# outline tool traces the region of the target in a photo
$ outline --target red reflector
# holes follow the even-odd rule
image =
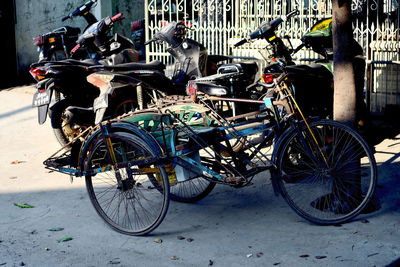
[[[37,80],[40,80],[44,78],[44,74],[45,76],[47,72],[45,69],[36,68],[32,68],[34,69],[30,69],[30,71],[29,71],[33,78]]]
[[[272,83],[274,78],[275,77],[271,74],[264,74],[263,73],[262,78],[265,84],[266,83]]]
[[[33,40],[33,44],[37,46],[39,46],[43,45],[44,41],[43,42],[43,37],[41,34],[40,36],[34,37]]]
[[[197,91],[197,87],[195,83],[191,82],[189,82],[187,88],[187,94],[190,95],[196,95]]]

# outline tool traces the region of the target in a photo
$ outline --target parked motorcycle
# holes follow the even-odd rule
[[[38,107],[38,118],[39,124],[44,124],[48,113],[51,120],[52,127],[59,143],[64,146],[88,126],[93,124],[94,119],[93,108],[93,101],[100,93],[99,89],[90,83],[86,79],[88,75],[101,69],[106,65],[137,61],[137,54],[135,50],[131,49],[132,43],[127,42],[116,35],[114,37],[107,35],[115,22],[123,18],[120,13],[111,18],[107,17],[91,25],[79,39],[76,47],[71,51],[73,55],[78,49],[85,49],[90,46],[93,51],[96,51],[99,59],[89,59],[80,61],[73,59],[51,62],[39,62],[31,65],[30,72],[37,82],[36,86],[38,90],[33,98],[33,107]],[[134,108],[133,103],[136,103],[128,91],[120,91],[110,97],[110,108],[105,115],[108,117],[114,117]],[[57,102],[49,108],[53,93],[63,95],[63,99],[55,97]]]
[[[71,54],[70,53],[71,49],[75,46],[78,39],[78,37],[81,32],[80,28],[67,26],[63,26],[52,31],[38,36],[33,38],[33,44],[37,46],[39,54],[38,62],[45,61],[55,61],[70,58]],[[63,18],[62,21],[76,17],[80,16],[84,18],[89,26],[98,21],[90,11],[90,10],[97,0],[89,0],[84,4],[80,6],[74,11]],[[86,54],[80,55],[76,54],[75,57],[83,58]]]
[[[94,63],[104,65],[113,65],[132,62],[138,62],[138,54],[132,41],[128,38],[116,33],[117,34],[111,35],[109,34],[114,25],[114,23],[123,19],[122,13],[119,13],[112,17],[107,17],[89,26],[76,42],[76,46],[71,51],[71,58],[80,59],[82,54],[86,53],[88,57],[92,59]]]
[[[297,101],[306,115],[313,116],[328,117],[333,118],[333,46],[331,26],[332,19],[328,18],[317,21],[305,35],[301,39],[302,43],[296,48],[288,47],[276,33],[278,26],[292,16],[297,15],[299,11],[295,10],[286,15],[269,22],[264,22],[253,32],[246,38],[233,45],[236,47],[255,39],[265,39],[269,44],[272,50],[271,59],[276,62],[267,65],[263,71],[263,76],[264,82],[273,85],[273,77],[278,75],[284,71],[288,74],[288,81],[292,86]],[[366,107],[363,98],[365,63],[361,46],[353,39],[352,50],[356,84],[357,112],[361,121],[367,116]],[[311,48],[315,52],[323,56],[323,58],[312,63],[295,65],[292,56],[298,52],[303,47]]]
[[[188,81],[196,78],[205,76],[216,71],[217,67],[220,62],[230,60],[230,57],[220,56],[209,56],[205,47],[194,40],[186,38],[187,28],[182,22],[171,22],[154,35],[151,39],[144,43],[145,46],[153,42],[160,43],[164,42],[168,44],[167,50],[174,58],[176,62],[174,72],[171,79],[164,74],[165,66],[163,63],[157,61],[147,64],[135,63],[123,64],[116,66],[106,66],[102,71],[94,73],[88,76],[88,81],[98,88],[102,88],[102,93],[96,101],[94,105],[95,111],[99,109],[106,110],[109,97],[113,95],[116,90],[125,90],[135,93],[139,109],[146,108],[149,103],[153,103],[160,97],[168,95],[186,95],[186,85]],[[96,122],[101,121],[103,112],[96,112]]]

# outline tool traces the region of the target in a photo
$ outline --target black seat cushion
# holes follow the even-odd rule
[[[196,82],[197,90],[205,94],[213,96],[224,96],[228,94],[228,88],[223,86],[217,85],[210,83],[208,83]]]
[[[165,66],[162,62],[158,61],[153,61],[149,63],[125,63],[112,66],[104,66],[104,70],[105,69],[113,71],[122,71],[141,70],[156,70],[162,72],[164,71],[165,67]]]

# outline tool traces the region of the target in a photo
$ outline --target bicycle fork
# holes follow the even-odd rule
[[[313,132],[306,119],[296,101],[293,95],[287,87],[287,86],[284,82],[282,86],[275,81],[279,93],[282,94],[282,97],[286,97],[283,93],[283,91],[285,91],[298,111],[301,117],[305,124],[308,131],[312,138],[311,138],[314,143],[318,149],[318,151],[325,164],[325,165],[328,169],[329,166],[326,157],[321,148]],[[313,152],[312,145],[306,138],[303,134],[299,126],[297,124],[295,127],[297,130],[303,144],[307,151],[307,153],[309,153],[312,158],[318,162],[320,162],[320,160],[318,160],[318,156]]]
[[[112,168],[115,173],[118,185],[118,189],[124,189],[124,184],[122,181],[121,173],[120,172],[117,161],[113,144],[112,143],[106,124],[102,124],[101,123],[100,128],[102,135],[103,140],[106,148],[107,154],[107,156],[109,160],[112,164]],[[130,169],[128,165],[128,180],[133,179],[131,170]],[[124,162],[127,160],[126,155],[123,150],[122,153]]]

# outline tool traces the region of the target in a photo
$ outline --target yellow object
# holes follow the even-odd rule
[[[275,40],[274,39],[277,37],[275,35],[271,37],[270,36],[269,41]]]
[[[49,43],[53,43],[57,41],[56,40],[54,37],[52,37],[48,39],[49,41]]]
[[[314,25],[310,31],[310,32],[324,30],[328,29],[330,24],[332,21],[332,19],[326,19],[315,25]]]

